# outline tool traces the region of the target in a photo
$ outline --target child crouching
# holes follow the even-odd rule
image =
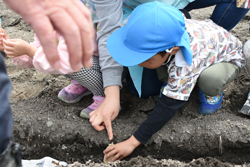
[[[83,67],[80,71],[76,72],[71,68],[69,61],[69,55],[65,41],[63,37],[55,31],[55,34],[58,44],[57,49],[59,54],[61,67],[60,69],[56,69],[52,68],[48,62],[38,39],[34,34],[34,41],[30,44],[20,39],[10,39],[6,34],[3,29],[1,29],[0,36],[0,50],[2,50],[6,53],[8,57],[12,59],[14,65],[18,66],[22,68],[35,68],[43,72],[53,74],[62,74],[67,77],[71,79],[72,84],[64,88],[59,92],[58,97],[61,100],[67,103],[75,103],[79,101],[82,97],[93,93],[93,98],[94,102],[89,106],[81,111],[80,116],[84,118],[89,119],[89,113],[98,108],[105,98],[103,87],[102,76],[100,70],[98,52],[96,41],[94,41],[95,45],[95,49],[93,57],[93,64],[91,68],[87,69]]]
[[[154,70],[164,67],[163,70],[168,77],[162,82],[165,82],[161,90],[161,94],[153,110],[148,117],[131,137],[125,141],[109,147],[104,151],[107,160],[114,155],[111,161],[120,160],[128,155],[138,146],[142,143],[146,144],[153,134],[162,128],[177,112],[188,100],[193,89],[197,83],[200,89],[199,92],[201,105],[198,111],[202,114],[209,114],[213,113],[220,108],[223,95],[222,91],[226,84],[232,81],[239,73],[239,68],[244,67],[246,62],[242,52],[242,45],[240,41],[227,31],[210,20],[202,21],[198,21],[190,19],[186,19],[178,9],[156,1],[141,5],[134,9],[126,25],[112,33],[107,42],[107,47],[110,54],[120,64],[129,68],[135,68],[129,72],[134,84],[133,89],[136,89],[139,95],[146,91],[153,89],[160,90],[160,87],[149,87],[145,89],[144,84],[153,85],[148,83],[144,83],[142,77],[148,77],[144,75],[143,71],[139,77],[130,72],[137,68],[139,72],[141,68],[146,68]],[[136,81],[142,81],[139,85]],[[148,81],[153,82],[149,77]]]

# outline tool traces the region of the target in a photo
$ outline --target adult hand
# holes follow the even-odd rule
[[[117,117],[120,109],[120,87],[118,86],[109,86],[105,88],[105,99],[99,107],[95,110],[90,113],[90,120],[89,120],[94,128],[99,131],[103,130],[106,128],[108,133],[109,139],[110,140],[114,139],[113,138],[112,126],[111,122]]]
[[[133,152],[133,150],[141,144],[134,136],[132,136],[127,140],[125,141],[106,148],[103,153],[105,154],[105,159],[108,160],[112,157],[111,162],[113,162],[117,160],[120,160],[124,158]]]
[[[83,64],[87,68],[91,67],[92,63],[93,44],[94,32],[93,26],[89,10],[83,4],[80,0],[13,0],[3,0],[10,8],[22,16],[25,21],[30,24],[34,31],[37,35],[43,48],[47,58],[48,62],[56,69],[60,69],[59,58],[57,48],[56,38],[54,34],[54,29],[58,32],[65,38],[68,49],[70,56],[70,64],[74,70],[80,70]]]

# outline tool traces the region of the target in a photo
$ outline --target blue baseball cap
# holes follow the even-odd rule
[[[147,60],[153,56],[157,53],[176,46],[180,47],[184,58],[186,62],[190,65],[192,64],[192,52],[190,46],[190,41],[188,33],[185,30],[185,24],[184,17],[180,11],[174,7],[168,5],[160,2],[155,1],[140,5],[134,9],[126,25],[123,27],[113,32],[109,37],[107,41],[107,48],[111,56],[120,64],[124,66],[132,66],[137,65]]]

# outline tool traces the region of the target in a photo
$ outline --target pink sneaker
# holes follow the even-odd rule
[[[98,108],[104,100],[105,98],[106,97],[97,96],[93,96],[93,98],[94,102],[89,106],[81,111],[80,116],[81,117],[87,119],[91,118],[89,116],[89,115],[92,111]]]
[[[75,103],[81,100],[81,98],[90,94],[92,93],[88,90],[88,89],[84,87],[74,80],[71,80],[72,84],[71,84],[68,86],[64,88],[59,92],[58,97],[61,100],[67,103]]]

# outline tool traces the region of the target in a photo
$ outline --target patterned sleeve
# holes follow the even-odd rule
[[[169,67],[168,74],[169,72],[169,78],[168,83],[165,87],[163,91],[163,94],[169,97],[174,99],[179,100],[187,101],[197,81],[199,74],[197,69],[202,65],[203,60],[199,60],[195,62],[193,62],[192,66],[184,67],[178,67],[174,65],[175,63],[173,62]]]

